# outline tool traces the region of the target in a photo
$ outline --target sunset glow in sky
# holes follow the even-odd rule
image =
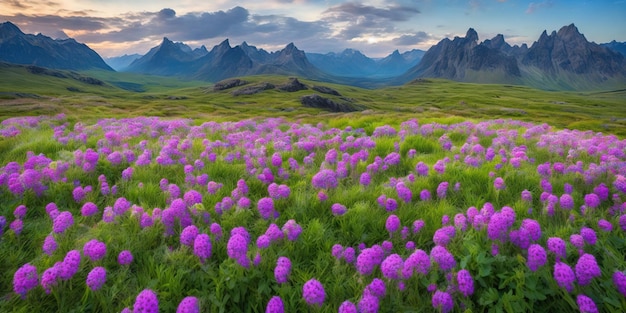
[[[125,0],[2,0],[0,4],[0,22],[10,21],[27,33],[40,33],[55,38],[71,37],[90,46],[104,57],[135,53],[143,54],[166,37],[174,41],[182,41],[194,48],[204,44],[208,49],[227,38],[235,45],[245,41],[252,45],[271,51],[282,49],[287,43],[294,42],[297,47],[308,52],[339,52],[346,48],[358,49],[370,57],[382,57],[397,49],[402,52],[416,48],[425,50],[445,37],[463,36],[470,27],[476,29],[481,41],[502,33],[509,44],[532,44],[545,29],[549,33],[573,22],[589,41],[604,43],[612,40],[626,41],[626,0],[567,1],[563,0],[527,1],[505,0],[415,0],[377,1],[299,0],[234,1],[230,0],[205,1]]]

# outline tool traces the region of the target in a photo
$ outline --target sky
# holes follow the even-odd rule
[[[426,50],[444,38],[463,37],[470,27],[478,32],[480,42],[501,33],[510,45],[533,44],[544,30],[550,33],[564,26],[574,23],[587,40],[595,42],[626,41],[626,0],[546,0],[527,1],[505,0],[396,0],[392,1],[282,0],[239,1],[227,0],[196,1],[192,0],[1,0],[0,5],[0,22],[11,21],[26,33],[40,33],[53,38],[73,38],[87,45],[104,57],[110,57],[134,53],[144,54],[151,48],[159,44],[164,37],[177,42],[183,42],[194,48],[204,45],[209,49],[226,39],[234,46],[243,42],[271,51],[278,51],[292,41],[301,50],[318,53],[339,52],[347,48],[356,49],[370,57],[384,57],[397,49],[402,52],[414,49]]]

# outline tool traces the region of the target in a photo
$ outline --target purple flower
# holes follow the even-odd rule
[[[359,300],[358,305],[358,312],[365,313],[377,313],[379,309],[379,301],[378,297],[375,296],[368,293],[364,293],[363,297]]]
[[[137,295],[133,308],[133,313],[142,313],[152,312],[156,313],[159,309],[159,306],[157,296],[155,292],[149,289],[145,289]]]
[[[403,259],[397,254],[391,254],[382,262],[381,266],[381,270],[383,274],[386,278],[391,280],[400,278],[400,274],[404,263]]]
[[[38,281],[37,268],[27,263],[22,266],[14,273],[13,284],[13,289],[15,293],[19,295],[23,299],[25,299],[27,293],[38,285]]]
[[[580,233],[580,234],[587,243],[594,246],[597,241],[597,237],[595,232],[593,229],[586,227],[582,227]]]
[[[416,249],[404,262],[404,266],[402,270],[402,274],[404,279],[408,279],[412,276],[414,271],[422,275],[426,275],[430,269],[431,265],[430,258],[428,254],[424,251],[420,249]]]
[[[277,262],[274,271],[274,275],[276,280],[278,284],[282,284],[287,282],[290,274],[292,265],[290,260],[286,257],[282,256],[277,259]]]
[[[347,300],[340,305],[340,306],[338,310],[338,313],[357,313],[357,308],[355,304]]]
[[[528,255],[527,264],[530,270],[534,272],[535,271],[546,263],[547,259],[546,258],[546,253],[544,249],[541,245],[537,244],[532,244],[528,249]]]
[[[612,276],[612,280],[618,291],[619,292],[625,297],[626,297],[626,274],[623,273],[625,272],[616,271]]]
[[[457,274],[457,278],[458,288],[461,293],[462,294],[466,297],[471,296],[474,292],[474,282],[472,277],[468,270],[464,269],[461,269]]]
[[[198,228],[194,225],[190,225],[186,227],[185,227],[181,233],[180,236],[180,241],[182,245],[185,245],[190,247],[193,245],[194,241],[198,235]]]
[[[397,210],[398,204],[396,200],[392,198],[387,198],[385,202],[385,210],[389,212]]]
[[[243,235],[239,234],[233,234],[229,239],[227,246],[227,253],[229,257],[238,261],[247,258],[246,254],[247,254],[248,249],[247,245],[248,243],[246,239]]]
[[[420,219],[421,220],[416,220],[413,222],[413,226],[412,231],[415,235],[417,233],[424,227],[425,223],[424,221]]]
[[[456,266],[456,262],[453,255],[443,246],[434,246],[431,251],[430,256],[434,261],[434,262],[438,264],[440,269],[446,271],[451,269]]]
[[[318,280],[314,279],[310,279],[310,280],[306,282],[303,286],[303,297],[306,302],[310,305],[316,305],[319,307],[321,307],[325,299],[326,295],[322,284]]]
[[[385,296],[386,292],[386,287],[384,281],[378,278],[374,278],[371,283],[367,285],[365,289],[365,293],[368,293],[380,299],[381,299]]]
[[[192,296],[186,296],[180,303],[177,308],[177,309],[176,313],[199,313],[200,311],[198,300],[196,297]]]
[[[343,256],[344,260],[348,263],[350,263],[354,262],[355,258],[355,252],[354,248],[350,247],[346,247],[344,251],[343,252]]]
[[[420,200],[422,201],[426,201],[431,200],[431,194],[429,190],[425,189],[420,192]]]
[[[410,202],[412,198],[412,193],[410,189],[404,185],[405,184],[401,182],[396,185],[396,190],[398,197],[404,201],[406,203]]]
[[[533,241],[537,241],[540,239],[541,235],[542,234],[540,225],[536,220],[530,219],[524,219],[522,222],[521,227],[527,230],[530,236],[530,237]]]
[[[317,195],[319,201],[322,202],[326,201],[328,198],[328,197],[324,191],[320,190]]]
[[[84,244],[83,253],[92,261],[97,261],[103,258],[106,253],[106,244],[103,242],[99,241],[95,239],[93,239]]]
[[[72,214],[68,211],[63,211],[54,219],[53,226],[53,231],[58,234],[62,233],[68,228],[73,225],[74,221]]]
[[[356,262],[356,268],[360,275],[368,275],[372,273],[376,266],[382,262],[382,253],[378,253],[375,249],[371,248],[364,248],[358,256]]]
[[[273,296],[268,303],[266,307],[266,313],[284,313],[284,305],[282,299],[278,296]]]
[[[24,205],[19,205],[19,206],[15,208],[13,213],[15,218],[18,219],[23,219],[25,216],[27,211],[27,207]]]
[[[89,273],[87,277],[86,282],[87,286],[93,291],[97,291],[98,290],[103,286],[106,281],[106,269],[103,267],[94,267]]]
[[[335,216],[340,216],[346,213],[347,211],[347,207],[339,203],[334,203],[331,207],[332,214]]]
[[[598,313],[598,310],[594,301],[590,298],[583,294],[579,294],[576,299],[576,302],[578,306],[581,313]]]
[[[332,246],[331,251],[332,256],[339,260],[342,258],[343,254],[343,249],[342,245],[338,244],[336,244]]]
[[[433,308],[437,309],[444,313],[450,312],[454,307],[454,302],[450,294],[446,292],[443,292],[438,290],[433,294],[432,299],[432,304]]]
[[[397,216],[392,214],[387,219],[385,225],[386,229],[390,234],[395,232],[399,229],[400,225],[400,220]]]
[[[494,188],[497,190],[502,190],[506,188],[504,180],[500,177],[497,177],[494,181]]]
[[[275,212],[273,199],[268,197],[266,197],[260,199],[257,204],[257,207],[262,218],[267,220],[268,219],[274,217]]]
[[[285,237],[283,232],[276,224],[272,223],[265,232],[265,233],[269,238],[271,242],[273,242],[281,240]]]
[[[260,249],[264,249],[268,248],[271,242],[269,236],[268,236],[264,234],[258,237],[256,243],[258,248]]]
[[[338,185],[337,175],[333,170],[326,169],[321,170],[312,177],[312,183],[315,188],[324,189],[329,189],[336,188]]]
[[[212,223],[210,227],[210,230],[211,234],[215,236],[216,240],[220,239],[222,235],[222,229],[220,225],[216,223]]]
[[[17,235],[18,235],[22,232],[23,226],[23,221],[19,219],[17,219],[10,223],[10,229]]]
[[[554,270],[553,277],[557,282],[558,286],[565,288],[570,294],[573,290],[576,277],[574,272],[570,266],[564,263],[557,261],[554,266]]]
[[[45,270],[42,275],[40,283],[44,290],[45,290],[46,294],[50,294],[52,287],[56,286],[58,283],[58,274],[62,263],[61,262],[57,262],[54,266]]]
[[[572,234],[570,237],[570,243],[574,246],[579,249],[582,249],[584,246],[584,239],[581,235],[577,234]]]
[[[609,188],[603,183],[600,184],[594,188],[593,193],[596,194],[601,201],[605,201],[608,200],[609,196]]]
[[[66,255],[59,270],[58,277],[62,280],[69,280],[78,270],[80,266],[80,262],[81,258],[79,250],[70,250]]]
[[[53,252],[57,249],[57,243],[53,235],[49,235],[44,239],[43,248],[44,253],[50,256],[51,256]]]
[[[579,285],[584,286],[589,284],[593,278],[601,276],[601,271],[598,265],[594,256],[586,253],[581,256],[577,262],[575,269],[576,275]]]
[[[442,174],[445,172],[446,166],[444,161],[442,160],[438,160],[433,166],[433,168],[437,173]]]
[[[574,206],[574,201],[571,195],[566,193],[565,192],[559,199],[559,203],[562,209],[571,210]]]
[[[415,169],[416,171],[419,176],[427,176],[428,174],[429,169],[428,165],[427,165],[421,161],[420,162],[419,161],[415,167]]]
[[[369,173],[368,172],[364,172],[360,175],[359,182],[360,184],[364,186],[368,186],[371,182],[371,177]]]
[[[125,198],[123,197],[119,197],[121,198],[116,199],[115,204],[114,202],[113,210],[116,215],[122,215],[131,207],[131,203]]]
[[[618,222],[620,227],[622,231],[626,231],[626,214],[624,214],[619,217],[619,222]]]
[[[620,175],[616,175],[613,185],[618,191],[624,194],[626,194],[626,176]]]
[[[96,205],[95,204],[91,202],[87,202],[82,206],[81,211],[82,216],[90,216],[94,215],[98,213],[98,209]]]
[[[296,241],[302,231],[302,229],[300,225],[295,222],[295,220],[291,219],[284,224],[282,228],[283,232],[285,232],[288,240],[292,241]]]
[[[609,232],[613,230],[613,226],[612,223],[605,219],[600,219],[598,222],[598,228],[602,230],[602,231]]]
[[[193,251],[196,256],[200,259],[201,263],[203,263],[211,257],[212,251],[212,247],[210,238],[208,234],[198,234],[193,243]]]
[[[128,265],[133,262],[133,257],[132,253],[128,250],[124,250],[120,252],[118,256],[118,263],[121,265]]]
[[[532,195],[530,191],[526,190],[524,190],[523,192],[522,190],[521,196],[522,200],[526,202],[532,202]]]
[[[595,208],[599,206],[600,204],[600,199],[596,194],[592,193],[590,194],[586,194],[584,197],[584,202],[587,208]]]
[[[553,252],[557,257],[557,259],[560,258],[565,259],[566,257],[566,242],[562,239],[559,237],[549,237],[547,241],[547,246],[549,251]]]

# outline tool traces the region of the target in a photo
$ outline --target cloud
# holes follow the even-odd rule
[[[334,6],[329,8],[322,13],[322,20],[334,25],[337,37],[348,40],[358,38],[370,34],[386,34],[396,31],[395,23],[407,21],[414,16],[421,12],[416,8],[407,6],[392,5],[382,8],[350,2]]]
[[[527,14],[532,14],[536,12],[541,9],[553,7],[553,1],[547,0],[548,1],[538,2],[531,2],[525,12]]]
[[[421,31],[411,35],[403,35],[399,37],[392,39],[391,41],[394,45],[409,46],[414,45],[425,42],[432,39],[432,36],[431,36],[425,32]]]

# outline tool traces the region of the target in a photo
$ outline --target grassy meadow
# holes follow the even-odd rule
[[[466,84],[440,80],[419,80],[403,86],[367,89],[302,80],[310,89],[291,93],[271,89],[254,95],[232,96],[231,90],[215,91],[209,83],[138,75],[97,72],[63,73],[66,77],[29,74],[27,68],[3,66],[0,88],[0,312],[556,312],[624,312],[626,300],[626,90],[577,93],[543,91],[520,86]],[[326,97],[362,105],[361,112],[335,113],[301,106],[299,99],[317,85],[331,87],[342,95]],[[251,84],[266,82],[278,85],[288,82],[285,76],[242,77]],[[103,84],[87,84],[80,77],[92,77]]]

